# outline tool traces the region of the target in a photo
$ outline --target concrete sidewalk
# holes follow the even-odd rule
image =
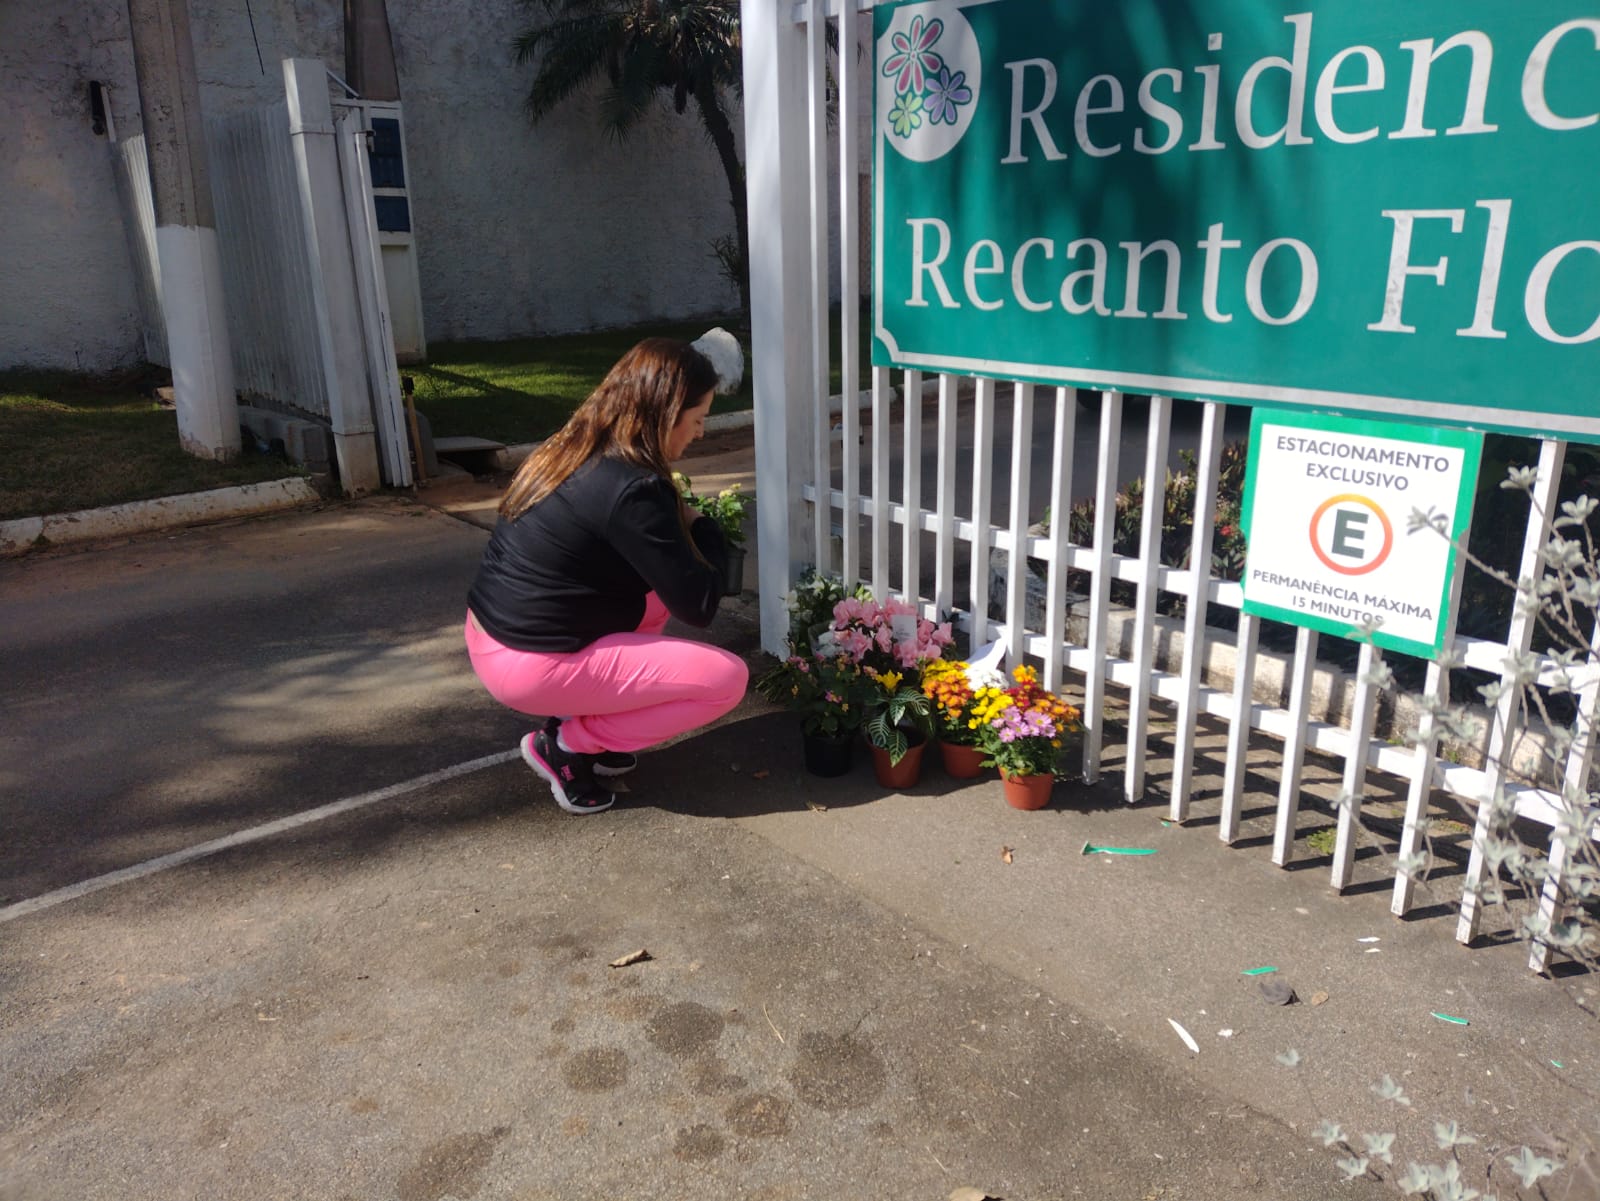
[[[1320,860],[1286,873],[1267,862],[1272,780],[1253,777],[1242,844],[1227,850],[1214,839],[1214,788],[1201,791],[1192,828],[1164,827],[1158,801],[1126,809],[1110,789],[1063,785],[1051,810],[1030,815],[1005,808],[996,782],[954,783],[932,766],[909,794],[885,795],[864,763],[838,782],[803,776],[792,721],[753,700],[709,731],[646,756],[623,806],[591,819],[564,816],[511,752],[525,724],[482,694],[460,648],[461,599],[484,542],[482,529],[405,499],[383,498],[82,552],[50,551],[5,567],[0,652],[10,685],[0,711],[0,960],[0,1197],[784,1198],[941,1198],[965,1184],[1008,1198],[1314,1198],[1394,1195],[1374,1182],[1345,1185],[1310,1128],[1328,1116],[1352,1131],[1396,1131],[1396,1162],[1437,1159],[1431,1123],[1443,1117],[1503,1146],[1588,1130],[1599,1076],[1592,979],[1529,977],[1515,945],[1455,946],[1445,878],[1435,907],[1402,924],[1389,918],[1376,847],[1362,849],[1371,874],[1345,898],[1328,894]],[[20,901],[340,801],[346,811],[14,917]],[[706,636],[758,662],[752,605],[733,602]],[[1268,1006],[1243,970],[1269,964],[1303,1003]],[[1083,841],[1156,848],[1143,859],[1082,856]],[[1369,1086],[1387,1072],[1407,1090],[1409,1110],[1378,1100]],[[640,947],[653,958],[626,968],[605,965]],[[1201,748],[1220,778],[1220,738]],[[1516,1195],[1502,1165],[1489,1191]],[[1198,1040],[1191,1054],[1168,1019]]]

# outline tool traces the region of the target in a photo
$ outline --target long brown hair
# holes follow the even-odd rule
[[[687,342],[669,338],[648,338],[638,343],[619,360],[561,430],[545,441],[517,470],[500,505],[499,514],[512,521],[545,498],[595,454],[613,455],[670,479],[665,450],[668,436],[682,411],[714,388],[718,378],[710,362]]]

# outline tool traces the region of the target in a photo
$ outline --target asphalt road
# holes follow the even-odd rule
[[[1397,1130],[1403,1154],[1431,1156],[1431,1121],[1446,1116],[1504,1142],[1567,1130],[1597,1082],[1591,981],[1527,977],[1516,946],[1456,947],[1440,912],[1395,924],[1379,891],[1329,896],[1319,871],[1282,872],[1266,863],[1259,793],[1237,851],[1215,844],[1202,797],[1194,830],[1161,826],[1159,810],[1067,784],[1044,814],[1008,811],[993,781],[961,786],[931,769],[918,789],[889,796],[862,765],[840,782],[804,777],[790,721],[751,701],[714,729],[647,755],[625,804],[593,819],[564,816],[511,752],[526,724],[481,693],[459,642],[463,600],[484,531],[406,500],[386,498],[0,564],[0,830],[0,1198],[334,1198],[943,1198],[965,1184],[1008,1198],[1307,1198],[1393,1195],[1374,1180],[1345,1186],[1310,1128],[1327,1115],[1355,1130]],[[1273,962],[1308,1003],[1267,1007],[1240,969]],[[734,603],[705,637],[752,655],[751,606]],[[1080,855],[1088,840],[1158,848],[1142,861]],[[1415,1106],[1399,1109],[1368,1091],[1384,1071],[1405,1082]],[[345,810],[271,833],[261,825],[344,802]],[[184,850],[232,833],[240,845],[188,860]],[[154,869],[100,888],[105,873],[154,862]],[[1466,1012],[1469,1028],[1437,1023],[1429,1009]],[[643,947],[650,960],[614,969],[609,961]],[[1167,1022],[1180,1021],[1202,1048],[1191,1054]]]

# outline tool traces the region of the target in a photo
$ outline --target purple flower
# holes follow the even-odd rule
[[[896,77],[896,95],[922,92],[926,85],[926,76],[941,71],[944,66],[943,58],[930,50],[943,33],[943,21],[936,19],[925,23],[921,15],[912,19],[908,33],[894,33],[891,37],[891,44],[896,52],[884,60],[883,75]]]
[[[938,78],[930,78],[927,83],[927,93],[924,100],[924,106],[931,124],[946,123],[954,125],[957,121],[958,107],[972,101],[972,90],[964,85],[965,73],[961,71],[952,72],[947,66],[939,70]]]

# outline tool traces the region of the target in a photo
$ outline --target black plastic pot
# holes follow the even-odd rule
[[[851,770],[858,738],[854,733],[832,737],[801,731],[805,766],[808,773],[822,777],[836,777],[845,775]]]
[[[724,595],[737,595],[743,591],[743,579],[746,550],[741,546],[727,546],[722,587]]]

